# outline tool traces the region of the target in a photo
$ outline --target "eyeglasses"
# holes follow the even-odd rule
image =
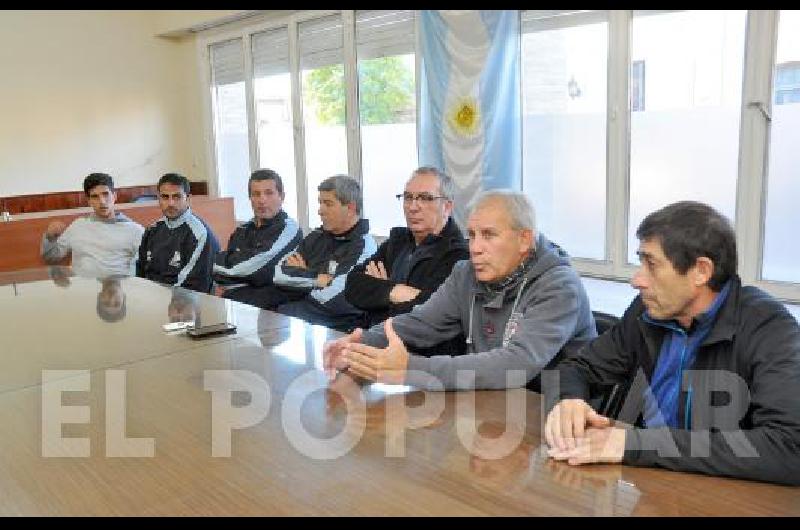
[[[426,192],[416,194],[408,193],[396,194],[397,199],[409,204],[416,200],[422,203],[430,203],[435,200],[440,199],[447,199],[447,197],[441,196],[435,196]]]

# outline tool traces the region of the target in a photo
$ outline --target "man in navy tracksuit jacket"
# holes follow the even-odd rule
[[[160,283],[182,287],[206,293],[210,292],[212,285],[211,273],[214,256],[219,249],[218,241],[208,226],[199,218],[193,214],[189,206],[189,183],[185,176],[174,173],[167,173],[161,177],[158,183],[159,204],[164,215],[145,230],[139,250],[139,255],[136,267],[136,275]]]
[[[253,219],[238,227],[231,236],[226,250],[217,254],[213,270],[213,276],[218,285],[224,289],[223,297],[256,305],[259,299],[259,289],[272,283],[275,265],[287,254],[296,248],[302,239],[303,234],[297,222],[286,214],[282,207],[285,196],[281,177],[271,169],[260,169],[253,172],[248,183],[248,192],[254,215]]]
[[[325,179],[318,187],[319,195],[319,210],[322,226],[311,232],[300,244],[294,252],[286,256],[276,265],[272,285],[260,288],[255,305],[300,318],[309,322],[341,330],[348,330],[360,324],[364,312],[347,302],[343,292],[347,275],[354,266],[363,262],[376,251],[377,246],[369,231],[369,222],[361,218],[362,200],[360,185],[353,179],[342,174]]]

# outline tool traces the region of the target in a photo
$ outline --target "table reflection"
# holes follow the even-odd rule
[[[126,296],[122,286],[122,281],[126,276],[113,275],[107,276],[88,276],[76,273],[74,269],[68,266],[49,266],[47,270],[48,275],[55,285],[64,289],[69,289],[72,285],[72,278],[78,277],[83,278],[96,279],[100,284],[100,288],[96,298],[96,314],[103,321],[109,323],[118,322],[125,318],[127,311]],[[35,278],[34,274],[31,278]]]
[[[48,268],[48,273],[54,284],[60,287],[67,288],[72,284],[70,279],[74,274],[71,268],[66,266],[52,266]]]
[[[104,321],[110,323],[118,322],[125,318],[126,314],[126,296],[123,290],[121,278],[117,277],[112,277],[99,280],[101,284],[101,288],[97,295],[97,300],[96,311],[99,318]]]
[[[0,276],[0,285],[16,281],[13,296],[10,288],[0,291],[0,334],[6,342],[0,365],[0,422],[15,436],[0,437],[0,467],[8,487],[0,483],[0,513],[63,514],[279,514],[610,515],[797,514],[797,490],[772,485],[616,465],[571,466],[548,458],[541,434],[541,395],[521,389],[502,391],[425,392],[398,385],[365,384],[343,373],[329,385],[321,364],[323,343],[342,334],[294,318],[180,288],[171,288],[138,278],[87,279],[74,276],[69,268],[52,268]],[[44,459],[41,455],[41,370],[91,370],[90,409],[103,412],[109,394],[106,369],[125,370],[127,425],[122,431],[129,437],[152,437],[158,442],[154,458],[116,459],[103,456],[102,442],[108,430],[101,413],[93,412],[88,427],[78,423],[64,429],[64,437],[91,435],[92,460]],[[271,403],[263,419],[231,430],[231,458],[212,456],[213,405],[205,377],[227,371],[233,379],[268,387]],[[237,334],[198,341],[162,330],[165,321],[201,320],[207,325],[228,320],[238,326]],[[248,391],[232,390],[227,403],[236,414],[254,402]],[[74,503],[75,480],[82,481],[81,506]]]
[[[195,322],[196,327],[201,325],[200,312],[198,305],[197,292],[179,287],[172,287],[172,295],[167,310],[168,322]]]

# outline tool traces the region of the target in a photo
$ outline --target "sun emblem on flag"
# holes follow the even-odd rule
[[[457,132],[463,136],[472,136],[477,132],[480,121],[480,113],[476,99],[470,96],[459,98],[448,114],[448,121],[451,127]]]

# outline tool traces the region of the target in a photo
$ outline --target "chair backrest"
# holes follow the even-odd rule
[[[595,322],[598,335],[601,335],[620,321],[620,318],[616,316],[611,314],[598,311],[592,311]]]
[[[135,198],[132,202],[134,203],[138,203],[147,201],[156,200],[158,199],[158,196],[150,194],[144,194]]]
[[[619,413],[623,402],[627,394],[628,384],[615,384],[592,388],[592,393],[594,397],[591,404],[599,414],[615,419]],[[595,320],[598,337],[610,329],[620,321],[620,317],[599,311],[592,311]]]

